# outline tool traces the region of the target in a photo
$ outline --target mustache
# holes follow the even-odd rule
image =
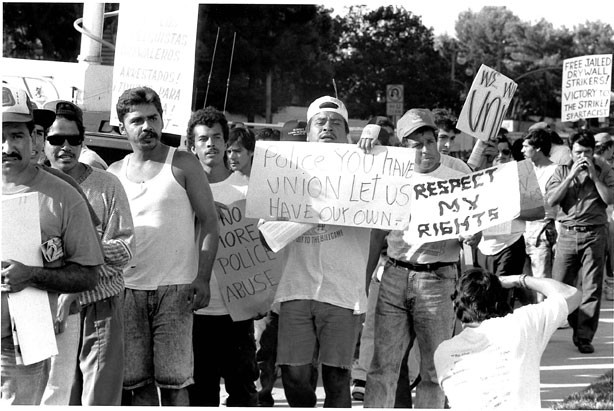
[[[152,131],[145,131],[141,133],[140,132],[139,138],[160,137],[158,135],[158,134]]]
[[[22,156],[18,153],[13,153],[7,154],[3,153],[2,158],[3,160],[8,159],[22,160]]]

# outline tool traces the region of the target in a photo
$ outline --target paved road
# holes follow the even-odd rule
[[[571,329],[560,329],[555,332],[542,358],[541,371],[541,388],[542,408],[551,408],[554,403],[563,400],[568,396],[583,389],[610,369],[614,369],[614,302],[603,299],[601,309],[599,328],[593,342],[596,351],[592,354],[580,354],[571,341]],[[275,400],[275,407],[288,407],[279,378],[272,393]],[[320,383],[316,392],[318,400],[317,406],[322,408],[324,400],[324,391]],[[362,408],[364,403],[357,401],[353,401],[352,408]]]

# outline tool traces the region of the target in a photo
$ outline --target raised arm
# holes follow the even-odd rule
[[[561,295],[567,303],[569,313],[575,310],[580,304],[582,296],[581,291],[576,288],[555,280],[547,278],[539,278],[523,275],[500,276],[501,285],[505,288],[524,287],[526,283],[526,288],[540,293],[547,297],[557,294]]]

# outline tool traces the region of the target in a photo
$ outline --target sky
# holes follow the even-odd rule
[[[485,6],[505,6],[523,21],[534,23],[544,18],[556,27],[565,26],[570,29],[581,23],[600,20],[614,27],[614,0],[582,0],[578,1],[562,0],[444,0],[409,0],[402,2],[375,0],[361,0],[350,2],[343,0],[326,6],[334,9],[335,14],[345,14],[346,7],[340,6],[340,4],[365,4],[372,10],[382,5],[395,4],[402,5],[407,10],[422,17],[422,23],[428,27],[433,27],[435,35],[446,34],[455,38],[455,23],[460,13],[469,9],[476,13]]]

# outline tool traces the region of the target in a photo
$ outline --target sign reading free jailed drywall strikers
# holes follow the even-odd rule
[[[589,118],[608,117],[610,110],[612,63],[612,54],[605,55],[590,55],[572,58],[564,60],[563,65],[562,95],[561,104],[562,113],[560,118],[564,121],[575,121],[582,118]]]
[[[406,227],[410,212],[411,178],[414,174],[415,150],[406,148],[376,146],[370,154],[366,154],[354,145],[347,144],[257,141],[248,191],[246,213],[248,217],[319,224],[328,224],[387,229],[402,229]]]
[[[496,136],[515,92],[517,88],[517,84],[512,80],[485,65],[482,65],[473,81],[471,88],[462,109],[458,119],[457,128],[481,140],[486,141],[491,137]]]
[[[519,215],[521,207],[518,167],[516,162],[512,162],[459,177],[447,179],[439,179],[429,176],[416,174],[412,180],[412,206],[411,221],[404,237],[409,243],[424,243],[449,239],[456,239],[460,236],[466,236],[513,219]]]

